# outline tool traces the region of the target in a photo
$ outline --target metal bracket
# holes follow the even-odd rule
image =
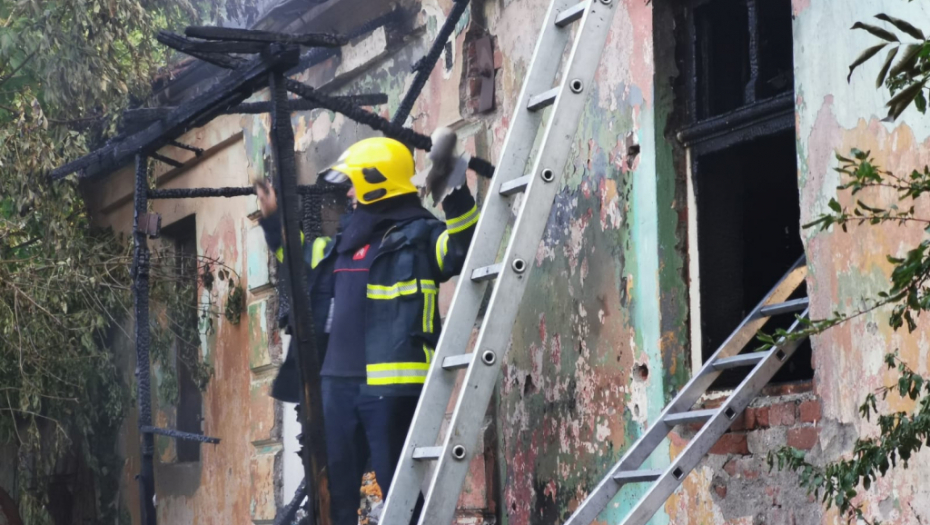
[[[145,213],[139,218],[139,222],[137,228],[137,232],[146,234],[151,239],[158,238],[160,234],[161,222],[161,215],[157,213]]]

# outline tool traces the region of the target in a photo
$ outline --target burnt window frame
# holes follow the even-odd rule
[[[698,219],[698,178],[702,172],[702,161],[712,154],[723,152],[731,148],[786,133],[796,136],[795,123],[794,59],[792,48],[790,84],[784,91],[771,96],[759,97],[760,67],[760,24],[758,4],[767,0],[670,0],[674,4],[676,22],[685,22],[675,29],[678,74],[676,111],[684,125],[674,134],[684,149],[688,220],[688,241],[687,245],[688,271],[691,276],[689,287],[691,356],[693,370],[698,370],[716,349],[705,348],[703,339],[700,259],[698,234],[701,230]],[[705,116],[712,111],[706,98],[701,96],[699,69],[707,69],[700,62],[696,11],[715,2],[724,3],[737,1],[747,7],[749,80],[742,92],[742,103],[723,113]],[[812,383],[812,374],[781,381],[782,382]],[[725,380],[711,388],[717,390],[735,387],[735,381]],[[789,38],[793,41],[793,26]]]

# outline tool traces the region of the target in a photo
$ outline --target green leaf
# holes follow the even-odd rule
[[[919,40],[926,40],[921,30],[909,23],[901,19],[895,18],[883,13],[875,16],[876,18],[890,23],[903,32]]]
[[[892,33],[886,30],[876,26],[862,23],[863,22],[856,22],[851,29],[862,29],[884,40],[891,42],[899,42],[898,37]]]
[[[912,68],[916,63],[923,45],[919,44],[911,44],[906,46],[901,58],[888,72],[890,76],[894,77]]]
[[[849,82],[854,71],[857,67],[871,58],[889,44],[886,43],[882,43],[866,49],[859,55],[849,67],[849,72],[847,78],[847,82]]]
[[[835,212],[840,213],[842,210],[841,205],[837,202],[835,198],[831,198],[831,199],[828,204],[829,208]]]
[[[915,83],[901,91],[886,104],[889,108],[888,119],[893,120],[897,118],[913,101],[925,86],[927,79]]]
[[[895,47],[890,49],[886,56],[885,61],[877,77],[876,82],[876,88],[880,88],[884,83],[888,72],[893,60],[901,47]]]

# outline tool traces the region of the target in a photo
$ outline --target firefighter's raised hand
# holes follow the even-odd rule
[[[277,211],[277,204],[275,191],[271,184],[264,180],[262,180],[255,183],[256,194],[258,198],[258,202],[262,217],[266,218]]]

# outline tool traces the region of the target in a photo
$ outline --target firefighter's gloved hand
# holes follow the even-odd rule
[[[426,178],[427,193],[432,196],[434,206],[440,202],[451,192],[465,184],[466,180],[466,172],[470,155],[466,154],[456,155],[458,137],[450,128],[444,127],[436,130],[432,136],[432,147],[428,155],[432,163]]]

